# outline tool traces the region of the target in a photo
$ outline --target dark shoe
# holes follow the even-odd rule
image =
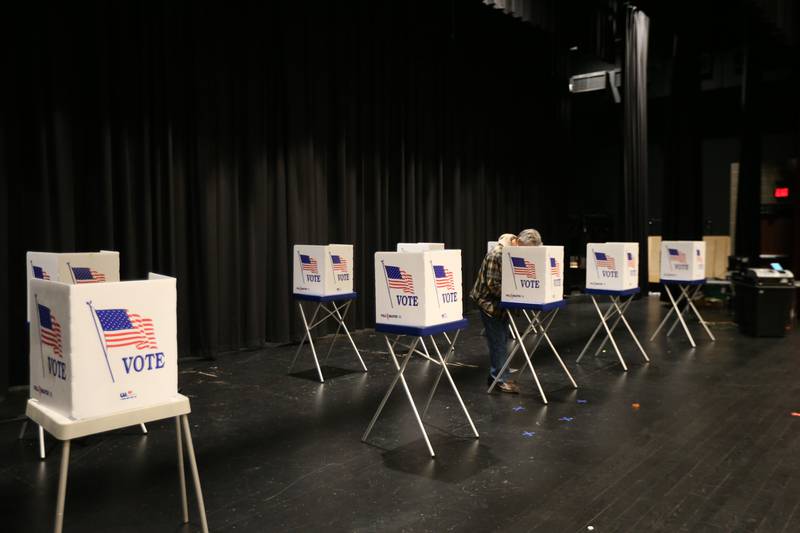
[[[519,392],[517,385],[514,383],[506,382],[504,383],[499,381],[496,387],[500,392],[514,394],[518,394]]]
[[[519,392],[516,384],[507,382],[498,381],[495,388],[502,392],[515,394]],[[494,381],[494,378],[488,376],[487,381],[487,385],[491,386]]]

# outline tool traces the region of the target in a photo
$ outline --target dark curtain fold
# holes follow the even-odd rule
[[[35,2],[19,7],[12,39],[15,62],[6,135],[7,155],[3,171],[11,189],[9,218],[25,229],[15,234],[2,266],[11,290],[7,311],[11,330],[10,356],[16,380],[25,380],[24,283],[23,257],[26,250],[62,251],[119,249],[123,279],[139,278],[150,270],[178,276],[180,353],[201,355],[296,339],[299,330],[290,297],[292,243],[355,243],[358,302],[352,317],[355,327],[368,327],[373,321],[372,255],[401,241],[434,240],[462,250],[465,286],[470,284],[490,238],[526,227],[554,227],[557,215],[540,193],[540,183],[554,175],[554,145],[549,135],[557,113],[552,82],[552,50],[539,32],[476,1],[472,2],[150,2]]]
[[[758,30],[760,22],[752,8],[743,23],[745,40],[742,60],[743,64],[741,99],[741,110],[740,155],[738,181],[734,251],[735,255],[749,258],[756,263],[761,252],[761,178],[763,131],[762,121],[764,92],[762,88],[764,53]]]
[[[639,278],[639,286],[646,289],[648,285],[648,255],[647,251],[648,223],[648,150],[647,89],[647,63],[649,32],[649,19],[645,13],[635,8],[628,8],[626,15],[626,32],[623,89],[624,121],[624,146],[623,150],[624,166],[623,204],[624,216],[624,237],[626,241],[638,242],[640,251]]]
[[[663,183],[662,188],[662,237],[666,240],[703,240],[702,201],[701,137],[702,125],[698,123],[701,89],[699,31],[700,20],[681,20],[674,36],[672,62],[671,89],[668,111]]]

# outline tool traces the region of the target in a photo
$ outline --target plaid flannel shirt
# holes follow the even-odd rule
[[[485,256],[473,287],[470,296],[481,309],[486,314],[495,318],[502,318],[502,310],[499,305],[501,297],[502,287],[502,253],[503,247],[498,245],[490,252]]]

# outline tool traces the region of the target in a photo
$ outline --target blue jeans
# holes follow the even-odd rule
[[[481,318],[483,322],[490,356],[490,376],[493,380],[506,362],[507,354],[507,346],[509,338],[508,325],[506,321],[502,318],[495,318],[488,315],[482,311],[480,311]],[[510,378],[510,374],[507,369],[499,381],[504,382]]]

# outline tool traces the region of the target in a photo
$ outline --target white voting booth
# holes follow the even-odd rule
[[[26,289],[29,289],[31,279],[39,279],[66,283],[85,284],[120,281],[120,268],[119,253],[115,251],[105,251],[82,253],[54,253],[29,251],[26,255],[27,273],[27,282]],[[29,323],[32,316],[28,315]],[[27,307],[30,311],[30,302]]]
[[[73,420],[105,415],[171,400],[177,393],[177,340],[175,279],[152,275],[150,280],[78,285],[34,279],[30,283],[30,396],[41,404]]]
[[[639,290],[639,244],[634,242],[608,242],[604,243],[588,243],[586,251],[586,283],[585,292],[589,294],[600,320],[593,333],[575,361],[580,362],[601,329],[605,329],[605,336],[595,352],[595,357],[600,354],[607,341],[611,342],[622,368],[627,372],[627,365],[622,356],[613,333],[619,323],[622,322],[635,342],[646,362],[650,360],[624,314]],[[610,304],[604,314],[600,309],[596,299],[601,296],[609,296]],[[614,323],[609,326],[609,321],[615,317]]]
[[[396,248],[397,252],[413,253],[417,253],[432,250],[445,250],[445,243],[437,243],[419,242],[417,243],[398,243]]]
[[[71,439],[165,418],[175,418],[178,440],[181,491],[184,523],[188,521],[181,440],[185,438],[204,532],[207,525],[187,416],[190,411],[189,400],[177,392],[177,358],[176,279],[151,273],[148,280],[94,283],[66,283],[38,278],[29,281],[30,351],[30,396],[25,414],[63,443],[55,526],[55,531],[60,531],[62,526]]]
[[[677,316],[667,331],[667,336],[671,335],[676,326],[680,323],[692,347],[697,346],[686,322],[690,310],[692,311],[712,341],[716,340],[702,316],[693,302],[705,283],[706,246],[704,241],[662,241],[660,252],[660,279],[670,300],[671,308],[655,331],[650,340],[653,341],[674,312]],[[670,287],[672,286],[678,289],[677,300]],[[680,303],[685,300],[686,304],[681,311]]]
[[[397,243],[396,251],[404,253],[418,253],[433,250],[445,250],[445,243],[420,242],[415,243]],[[418,345],[423,349],[416,348],[411,352],[419,355],[429,361],[438,365],[439,363],[435,358],[431,356],[424,338],[421,338]],[[408,348],[409,346],[400,342],[400,335],[395,339],[394,344],[403,347]],[[448,343],[450,340],[448,335],[445,331],[443,334]]]
[[[431,456],[435,455],[422,420],[430,405],[442,376],[446,377],[477,439],[478,433],[447,367],[448,362],[452,356],[460,332],[468,323],[463,317],[463,294],[460,250],[429,249],[420,251],[376,252],[375,261],[376,332],[382,333],[397,373],[361,439],[365,442],[399,380],[404,390]],[[404,372],[419,342],[426,336],[431,340],[439,363],[439,372],[429,393],[421,415],[417,409],[405,378]],[[413,338],[401,366],[395,351],[395,342],[388,340],[390,335],[405,335]],[[444,350],[440,350],[433,335],[454,331],[454,336],[447,343]]]
[[[345,319],[352,303],[358,296],[353,290],[354,263],[353,256],[353,246],[349,244],[330,244],[328,245],[295,245],[293,256],[293,293],[298,305],[305,332],[289,368],[290,373],[307,338],[308,340],[320,382],[325,382],[311,332],[330,318],[337,323],[337,329],[325,359],[329,356],[342,328],[359,361],[364,372],[368,371],[345,323]],[[309,301],[317,304],[310,320],[307,320],[302,301]],[[317,320],[321,310],[324,315]]]
[[[564,250],[563,246],[543,245],[541,246],[526,246],[504,247],[502,257],[502,269],[501,306],[509,320],[513,343],[505,363],[486,392],[491,392],[508,368],[516,354],[521,350],[544,403],[547,404],[547,398],[536,373],[531,359],[542,340],[546,341],[573,387],[578,387],[547,333],[559,309],[567,303],[563,298],[563,280],[564,273],[563,262]],[[527,322],[527,326],[521,334],[512,310],[519,310]],[[533,348],[529,351],[525,344],[526,339],[531,335],[537,338]]]
[[[65,253],[57,253],[29,251],[26,255],[26,297],[28,298],[26,311],[29,325],[35,317],[30,311],[34,308],[29,300],[31,280],[36,279],[81,285],[120,281],[119,252],[102,250],[97,252]],[[39,444],[40,458],[45,459],[44,433],[39,426]],[[27,427],[27,420],[20,431],[20,438],[22,438]],[[146,435],[147,429],[143,423],[140,428]]]

